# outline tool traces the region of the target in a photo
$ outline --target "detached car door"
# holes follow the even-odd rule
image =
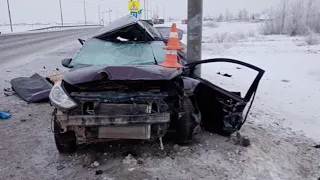
[[[260,81],[265,71],[255,66],[238,60],[222,58],[217,58],[215,59],[210,59],[189,63],[185,65],[184,75],[197,80],[199,83],[195,89],[194,93],[198,108],[201,113],[201,120],[203,128],[222,135],[229,135],[234,132],[241,129],[242,126],[245,122],[253,102]],[[221,84],[214,83],[207,77],[197,75],[197,69],[209,65],[214,67],[217,63],[218,70],[220,67],[219,63],[236,64],[236,70],[241,70],[245,67],[256,72],[256,76],[251,78],[254,80],[249,84],[249,86],[243,95],[240,91],[231,91],[221,87]],[[215,72],[207,69],[204,73],[213,75],[212,73],[224,76],[224,78],[231,78],[232,75],[222,72]],[[244,110],[248,107],[245,113]]]

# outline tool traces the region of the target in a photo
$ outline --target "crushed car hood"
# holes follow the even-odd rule
[[[89,67],[76,68],[68,72],[64,73],[63,78],[64,81],[72,85],[94,81],[98,81],[103,78],[107,78],[109,80],[170,80],[182,73],[182,70],[174,68],[167,68],[157,65],[143,65],[139,66],[113,66],[99,67],[95,66]]]

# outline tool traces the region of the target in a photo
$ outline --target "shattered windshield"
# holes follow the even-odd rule
[[[105,41],[93,38],[86,42],[80,50],[73,59],[70,65],[74,67],[79,66],[85,66],[106,65],[110,66],[129,65],[150,65],[155,64],[155,59],[158,63],[163,62],[165,55],[165,51],[163,48],[165,44],[161,41],[142,42],[138,41]]]
[[[162,38],[162,37],[158,30],[147,22],[145,21],[138,21],[141,22],[143,25],[147,30],[148,31],[149,31],[156,40],[161,40]]]

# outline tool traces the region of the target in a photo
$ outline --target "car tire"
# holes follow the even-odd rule
[[[60,153],[72,153],[76,152],[77,146],[76,140],[76,136],[74,132],[72,131],[68,131],[64,133],[61,133],[60,131],[61,129],[58,123],[54,119],[54,135],[55,143],[57,148]]]
[[[179,114],[180,114],[176,124],[176,142],[180,145],[185,145],[190,144],[193,138],[193,132],[195,128],[197,125],[197,123],[194,116],[193,115],[194,109],[193,105],[191,101],[188,97],[183,97],[183,99],[181,101],[181,106],[179,110]]]

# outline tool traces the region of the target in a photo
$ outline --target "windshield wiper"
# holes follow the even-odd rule
[[[158,65],[158,63],[154,54],[154,51],[150,42],[149,40],[148,43],[152,51],[152,54],[156,65]]]

